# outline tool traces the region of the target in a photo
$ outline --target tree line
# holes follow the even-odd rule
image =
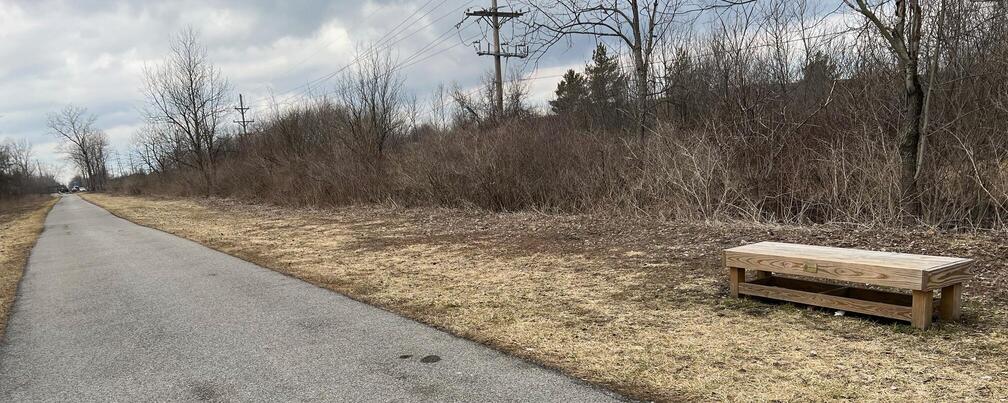
[[[489,85],[473,91],[441,86],[424,109],[404,85],[405,81],[390,53],[361,52],[362,62],[340,75],[331,92],[295,106],[261,116],[249,136],[237,136],[224,125],[228,87],[195,39],[182,35],[161,68],[148,73],[148,128],[136,136],[136,153],[147,169],[116,183],[124,191],[227,195],[298,204],[386,202],[408,205],[474,206],[500,210],[613,211],[685,218],[744,218],[792,222],[926,223],[956,227],[1002,227],[1008,195],[1008,169],[1004,166],[1008,51],[1005,2],[903,1],[893,3],[852,0],[829,10],[820,2],[797,1],[621,2],[605,5],[575,0],[532,2],[526,22],[532,47],[545,52],[572,36],[593,36],[601,42],[584,68],[564,73],[545,114],[528,105],[527,81],[516,75],[508,83],[506,116],[493,116]]]
[[[0,200],[34,194],[40,194],[52,192],[57,183],[53,170],[37,160],[33,154],[31,144],[24,140],[20,141],[8,140],[0,143]]]

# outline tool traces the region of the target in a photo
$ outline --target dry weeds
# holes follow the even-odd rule
[[[30,252],[43,228],[45,218],[48,212],[58,199],[49,197],[29,197],[12,201],[7,201],[0,203],[0,340],[3,335],[10,310],[14,302],[18,285],[22,277]]]
[[[996,400],[1008,395],[1008,336],[1006,332],[1006,246],[1003,233],[954,234],[903,230],[883,231],[843,227],[791,227],[733,223],[691,223],[507,213],[501,214],[441,209],[399,209],[377,206],[314,210],[269,207],[224,200],[156,199],[90,194],[86,198],[133,222],[161,229],[294,276],[635,397],[662,400]],[[901,323],[856,316],[834,317],[831,312],[727,298],[726,276],[717,263],[720,249],[762,239],[973,257],[979,260],[978,278],[966,290],[963,322],[940,324],[926,332]]]

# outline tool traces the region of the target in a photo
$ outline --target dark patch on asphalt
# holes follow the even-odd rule
[[[208,276],[212,277],[217,276],[217,273],[209,273]]]
[[[195,399],[199,401],[208,401],[221,398],[222,394],[217,389],[213,383],[209,382],[201,382],[190,385],[190,392]]]
[[[317,334],[325,332],[337,325],[331,321],[326,319],[312,318],[296,321],[297,326],[310,334]]]
[[[461,399],[448,399],[444,397],[444,389],[435,385],[425,384],[423,385],[416,385],[410,388],[411,392],[421,398],[418,400],[433,401],[463,400]]]
[[[435,363],[441,360],[440,356],[434,355],[428,355],[420,359],[421,364],[422,363]]]
[[[412,354],[404,354],[399,356],[399,359],[408,359],[412,357]]]

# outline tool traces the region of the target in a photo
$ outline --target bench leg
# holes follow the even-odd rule
[[[763,279],[771,277],[772,273],[768,271],[758,270],[756,272],[756,279]]]
[[[738,288],[739,288],[739,284],[745,281],[745,269],[743,268],[728,267],[729,280],[730,292],[731,296],[735,297],[739,297]]]
[[[912,297],[912,318],[911,322],[913,326],[922,329],[926,329],[930,327],[933,313],[933,291],[924,291],[914,290]]]
[[[947,321],[958,320],[961,316],[961,298],[963,286],[960,282],[960,284],[955,284],[942,288],[940,298],[940,320]]]

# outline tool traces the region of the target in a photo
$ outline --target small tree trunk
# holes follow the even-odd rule
[[[202,169],[205,182],[205,195],[209,197],[212,193],[214,186],[215,169],[214,162],[208,151],[208,155],[205,161],[202,165]]]
[[[636,129],[638,136],[642,139],[645,137],[647,132],[651,127],[649,116],[649,109],[648,63],[645,61],[643,49],[643,36],[641,28],[640,12],[637,0],[631,0],[630,4],[632,15],[633,44],[632,49],[635,70],[636,86],[636,112],[635,110]]]
[[[912,216],[917,217],[921,212],[921,203],[918,185],[918,170],[921,169],[918,154],[922,135],[921,131],[924,117],[924,95],[917,67],[917,60],[912,60],[904,65],[905,78],[904,82],[907,101],[907,109],[904,116],[904,133],[899,147],[900,163],[901,206],[905,212]]]
[[[647,131],[651,128],[649,94],[649,89],[647,84],[648,76],[648,70],[642,59],[638,59],[636,70],[636,125],[637,133],[642,140],[646,135]],[[638,49],[635,53],[639,53]]]

